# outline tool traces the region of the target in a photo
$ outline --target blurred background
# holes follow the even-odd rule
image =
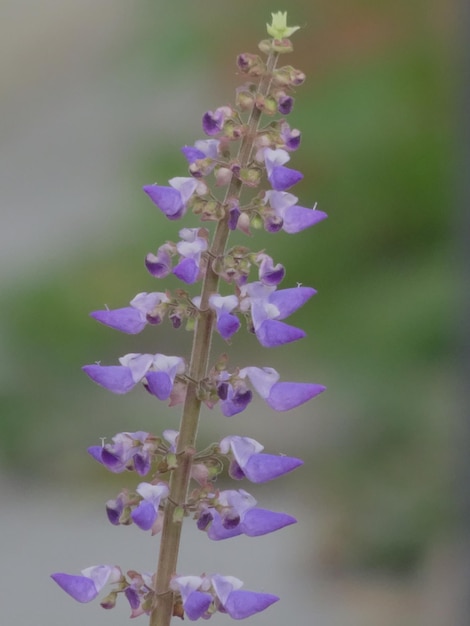
[[[328,392],[288,415],[268,412],[262,403],[227,421],[217,409],[203,414],[199,441],[209,443],[228,433],[259,437],[267,449],[305,458],[304,469],[253,492],[262,506],[292,512],[300,522],[276,535],[253,540],[241,538],[215,545],[186,523],[180,573],[218,572],[239,576],[249,588],[277,593],[283,601],[249,623],[276,626],[293,619],[318,626],[375,626],[463,624],[465,594],[459,597],[459,517],[463,508],[457,478],[457,435],[462,410],[454,374],[459,279],[456,259],[454,97],[459,11],[449,0],[315,0],[291,0],[281,7],[270,2],[122,0],[3,0],[0,6],[1,204],[0,253],[0,455],[2,584],[4,624],[99,625],[126,623],[129,610],[123,601],[113,612],[76,604],[47,578],[52,571],[76,572],[95,563],[118,563],[125,569],[154,570],[158,545],[138,529],[109,526],[102,504],[118,493],[126,477],[109,475],[86,455],[86,447],[120,431],[177,429],[180,415],[138,389],[120,398],[90,383],[79,367],[99,360],[110,365],[129,351],[188,355],[191,335],[163,326],[129,338],[90,320],[88,311],[125,306],[136,293],[162,288],[144,269],[143,258],[167,239],[176,239],[179,225],[165,220],[140,190],[143,185],[187,174],[180,147],[202,137],[200,122],[203,112],[231,102],[243,77],[237,76],[234,60],[239,52],[256,52],[272,10],[288,10],[289,24],[304,26],[293,38],[295,51],[287,61],[308,74],[288,122],[302,131],[303,143],[291,164],[306,175],[295,191],[304,207],[317,203],[330,219],[297,236],[256,234],[246,245],[265,250],[288,268],[284,286],[313,285],[320,293],[291,320],[309,333],[301,343],[272,350],[262,349],[252,336],[236,338],[230,352],[232,365],[274,366],[284,379],[325,383]],[[215,616],[211,623],[226,623],[227,617]],[[216,341],[216,352],[227,348]]]

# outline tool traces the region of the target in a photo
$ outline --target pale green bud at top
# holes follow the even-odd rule
[[[267,31],[269,35],[275,39],[280,40],[285,38],[289,38],[294,32],[300,28],[299,26],[291,27],[287,27],[287,12],[282,12],[280,11],[276,13],[272,13],[272,23],[267,25]]]

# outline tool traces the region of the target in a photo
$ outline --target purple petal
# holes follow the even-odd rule
[[[290,96],[284,95],[279,98],[278,103],[278,112],[282,114],[283,115],[288,115],[292,110],[294,102],[294,98]]]
[[[243,470],[235,459],[233,459],[230,464],[228,472],[231,478],[235,480],[240,480],[244,478],[246,476],[244,470]],[[251,482],[255,482],[257,481],[253,481]]]
[[[305,337],[306,335],[305,331],[276,320],[264,320],[261,324],[255,331],[257,337],[262,346],[267,347],[275,347],[298,340]]]
[[[216,541],[225,539],[237,536],[243,534],[243,532],[240,524],[237,525],[231,528],[226,528],[224,527],[222,518],[217,511],[213,510],[212,512],[213,520],[210,526],[207,531],[207,536],[212,540]]]
[[[137,473],[142,476],[146,475],[150,469],[151,465],[151,459],[149,455],[144,455],[137,453],[133,458],[134,463],[134,467]]]
[[[139,608],[140,604],[140,599],[139,595],[135,589],[129,586],[125,589],[124,593],[130,605],[131,609],[135,609]]]
[[[147,385],[150,392],[154,395],[161,400],[167,400],[171,393],[173,386],[172,381],[169,376],[166,372],[158,371],[149,371],[146,375]]]
[[[296,233],[314,225],[319,222],[327,218],[327,214],[321,211],[314,209],[310,209],[298,206],[292,206],[287,208],[284,214],[283,230],[288,233]]]
[[[252,391],[247,389],[242,392],[236,392],[230,397],[226,400],[221,403],[221,409],[224,416],[230,417],[243,411],[248,405],[252,399]]]
[[[205,133],[210,136],[218,134],[222,129],[224,121],[224,116],[219,109],[214,112],[210,111],[205,113],[202,119],[202,126]]]
[[[190,164],[199,159],[204,159],[206,156],[202,151],[193,146],[184,146],[181,150],[187,160]]]
[[[286,526],[298,522],[295,518],[287,514],[275,512],[259,508],[251,508],[245,515],[241,526],[243,533],[249,536],[259,536],[273,532]]]
[[[101,455],[101,461],[106,468],[115,473],[119,473],[123,471],[126,467],[126,462],[123,462],[122,458],[118,455],[112,452],[105,447],[103,447]]]
[[[218,318],[216,326],[218,331],[222,337],[226,340],[230,339],[233,335],[240,327],[240,322],[237,316],[229,313],[222,313]]]
[[[269,395],[266,401],[270,407],[278,411],[286,411],[296,407],[308,401],[323,392],[327,388],[318,384],[289,382],[277,382],[272,387]]]
[[[241,212],[238,206],[236,205],[237,206],[232,206],[229,211],[229,217],[228,226],[230,230],[235,230],[237,227],[238,221],[241,214]]]
[[[197,263],[194,259],[190,258],[184,258],[173,270],[173,274],[183,281],[188,284],[192,284],[196,282],[198,278],[199,274],[199,267]]]
[[[103,463],[102,458],[102,456],[103,446],[90,446],[87,450],[90,455],[96,460],[100,463]]]
[[[91,379],[99,385],[117,394],[123,394],[128,392],[136,385],[129,367],[121,366],[113,366],[87,365],[82,368],[82,369]]]
[[[251,482],[258,483],[263,483],[279,477],[295,469],[303,464],[302,460],[297,458],[291,457],[259,453],[251,456],[243,469],[245,475]]]
[[[124,509],[122,498],[119,497],[115,500],[111,500],[107,501],[106,506],[106,511],[108,519],[113,525],[120,525],[120,518],[122,513]]]
[[[123,308],[112,310],[101,310],[90,313],[90,316],[105,325],[128,334],[138,334],[144,329],[147,323],[145,316],[139,311],[132,307]]]
[[[253,592],[245,590],[235,590],[230,593],[224,605],[224,607],[228,614],[234,619],[244,619],[256,613],[263,611],[271,605],[279,600],[279,597],[271,594]]]
[[[189,595],[184,604],[184,609],[187,616],[191,621],[195,621],[204,615],[204,614],[208,609],[212,601],[212,597],[211,594],[197,591],[194,591]]]
[[[171,220],[179,219],[183,215],[185,207],[182,198],[181,194],[178,190],[171,187],[153,185],[143,186],[143,191],[148,195],[154,204]]]
[[[269,303],[274,304],[280,312],[278,319],[283,319],[289,316],[307,302],[311,297],[317,293],[315,289],[308,287],[300,287],[302,286],[276,291],[269,296]]]
[[[67,593],[77,601],[83,603],[87,603],[96,598],[99,593],[93,581],[89,577],[71,575],[64,573],[56,573],[51,575],[51,578]]]
[[[145,265],[147,269],[151,275],[157,278],[163,278],[167,276],[171,271],[171,259],[168,253],[155,255],[152,253],[148,253],[145,259]]]
[[[157,512],[154,506],[149,501],[144,500],[132,511],[131,515],[132,519],[137,526],[143,530],[147,530],[151,529],[157,517]]]
[[[303,174],[299,171],[281,165],[273,167],[271,174],[268,177],[273,189],[277,191],[283,191],[288,189],[303,179]]]

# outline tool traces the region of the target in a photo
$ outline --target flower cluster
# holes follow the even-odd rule
[[[191,621],[201,618],[208,619],[216,612],[226,613],[235,619],[243,619],[263,610],[280,599],[275,595],[250,591],[242,589],[243,582],[236,577],[217,574],[209,576],[204,574],[200,576],[173,576],[170,582],[171,589],[175,592],[175,615],[180,607]],[[131,617],[137,617],[143,614],[148,614],[152,602],[155,598],[152,575],[148,573],[140,574],[134,571],[128,571],[126,577],[118,566],[100,565],[87,568],[78,575],[58,573],[52,575],[53,580],[67,593],[78,602],[87,603],[96,598],[107,583],[116,586],[100,604],[105,608],[114,608],[118,594],[124,594],[131,608]]]
[[[282,55],[293,50],[289,38],[299,27],[287,27],[286,13],[276,13],[268,27],[269,38],[258,45],[266,60],[251,52],[239,55],[236,66],[248,81],[237,89],[236,105],[224,105],[202,115],[202,131],[209,136],[181,149],[189,167],[189,176],[171,178],[169,185],[151,184],[142,189],[168,220],[179,220],[190,212],[205,222],[215,222],[214,233],[204,227],[180,229],[178,242],[167,241],[146,256],[145,265],[153,280],[173,275],[188,287],[202,281],[201,294],[192,294],[182,289],[138,293],[126,307],[93,311],[91,317],[108,327],[132,335],[169,320],[174,329],[182,326],[194,333],[191,359],[157,353],[131,353],[120,357],[118,365],[89,364],[82,368],[91,380],[115,394],[124,394],[141,385],[152,396],[173,406],[184,403],[179,431],[167,429],[159,437],[146,431],[124,432],[89,448],[89,455],[112,473],[134,472],[140,477],[134,490],[124,489],[106,503],[106,516],[112,525],[132,525],[153,535],[162,532],[159,566],[154,575],[130,570],[125,576],[118,566],[98,565],[83,570],[80,575],[57,573],[51,578],[78,602],[91,602],[109,582],[114,587],[101,604],[112,609],[119,594],[124,594],[131,608],[131,617],[150,615],[150,626],[168,626],[172,616],[207,619],[217,611],[241,620],[265,609],[279,599],[274,595],[243,590],[240,579],[219,574],[195,576],[176,575],[173,566],[179,551],[180,524],[189,516],[210,540],[218,541],[244,535],[255,537],[276,531],[297,522],[291,514],[263,509],[246,489],[217,489],[216,478],[226,470],[232,479],[263,483],[276,479],[303,465],[299,458],[265,453],[262,444],[247,436],[231,435],[203,450],[196,450],[196,436],[201,403],[212,409],[218,404],[224,417],[232,417],[248,408],[255,392],[275,411],[284,412],[310,401],[326,388],[312,382],[285,382],[273,367],[250,365],[229,369],[224,353],[210,365],[212,332],[216,332],[229,343],[244,324],[264,348],[274,348],[305,338],[304,330],[284,322],[317,292],[302,285],[279,288],[286,276],[286,268],[263,251],[253,251],[243,246],[227,247],[230,232],[237,229],[246,234],[261,227],[270,232],[298,233],[325,219],[326,213],[297,205],[298,198],[289,191],[303,178],[303,173],[286,165],[300,144],[301,134],[284,119],[294,108],[294,90],[305,81],[305,75],[291,66],[276,66]],[[264,115],[272,121],[260,124]]]

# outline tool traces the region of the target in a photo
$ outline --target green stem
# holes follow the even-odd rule
[[[188,382],[186,395],[180,427],[177,450],[178,458],[178,466],[172,473],[170,481],[170,494],[165,506],[164,521],[161,538],[159,559],[155,582],[157,601],[150,617],[149,626],[169,626],[172,617],[174,598],[169,586],[171,577],[175,574],[179,550],[182,527],[182,522],[173,520],[177,504],[183,506],[187,498],[192,460],[195,449],[201,403],[197,393],[197,382]],[[188,374],[191,381],[201,381],[207,374],[213,330],[214,314],[209,308],[209,296],[218,291],[219,277],[212,269],[212,264],[208,263],[202,287],[200,313],[195,330]],[[253,107],[239,152],[238,159],[241,167],[246,167],[250,161],[261,114],[259,109]],[[228,226],[229,214],[217,223],[210,252],[215,257],[220,257],[224,254],[230,232]],[[271,77],[279,54],[272,52],[268,57],[266,74],[261,80],[257,92],[265,96],[269,91]],[[225,197],[224,204],[231,198],[240,198],[242,183],[233,176]]]

